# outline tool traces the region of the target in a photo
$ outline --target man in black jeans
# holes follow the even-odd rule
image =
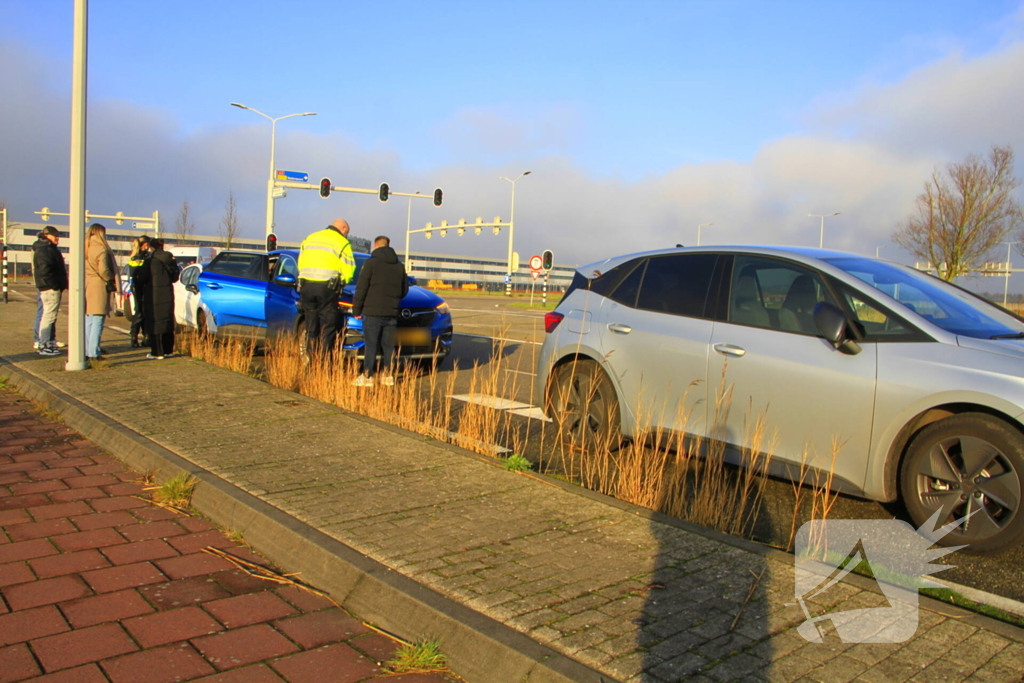
[[[374,242],[374,249],[370,257],[362,266],[353,303],[353,315],[363,321],[364,347],[364,372],[352,382],[354,386],[373,386],[377,354],[381,353],[381,385],[394,386],[392,366],[395,346],[394,338],[401,301],[408,292],[409,285],[404,266],[399,260],[396,253],[390,246],[390,239],[385,236],[378,236]]]

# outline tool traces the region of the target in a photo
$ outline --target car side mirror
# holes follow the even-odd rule
[[[199,290],[197,285],[191,284],[185,286],[186,291],[196,294],[198,294]]]
[[[417,278],[414,276],[409,275],[408,278],[409,285],[413,286],[418,284],[417,283]]]
[[[297,279],[294,274],[283,273],[278,275],[274,279],[274,283],[281,286],[288,287],[295,287],[297,284]]]
[[[861,348],[854,338],[849,320],[844,312],[835,305],[829,302],[820,302],[814,307],[813,318],[820,335],[836,349],[847,355],[855,355],[861,352]]]

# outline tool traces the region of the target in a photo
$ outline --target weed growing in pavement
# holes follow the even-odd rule
[[[435,672],[445,670],[447,665],[446,657],[440,650],[440,643],[436,640],[427,640],[414,644],[407,644],[400,647],[392,658],[386,663],[386,667],[393,673],[404,673]]]
[[[504,459],[503,460],[503,466],[505,470],[517,472],[529,471],[533,465],[528,459],[517,453],[513,453],[512,455]]]
[[[189,507],[195,487],[198,482],[191,474],[183,473],[153,488],[152,499],[158,504],[182,508]]]

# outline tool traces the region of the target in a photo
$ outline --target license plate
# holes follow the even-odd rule
[[[397,328],[395,338],[396,344],[404,346],[424,346],[429,345],[431,337],[429,329],[425,328]]]

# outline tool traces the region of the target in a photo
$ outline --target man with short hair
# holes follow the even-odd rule
[[[63,257],[57,246],[60,238],[58,230],[52,226],[47,226],[38,233],[37,241],[33,245],[33,272],[35,284],[43,305],[43,311],[38,323],[37,334],[39,341],[39,354],[45,356],[55,356],[60,354],[54,335],[55,323],[60,305],[62,292],[68,288],[68,279]]]
[[[333,349],[338,328],[338,298],[344,286],[353,278],[355,271],[355,261],[351,244],[348,239],[350,227],[345,219],[337,219],[327,227],[311,234],[302,242],[298,259],[300,303],[305,322],[309,355],[329,355]]]
[[[409,283],[404,266],[400,261],[387,236],[380,236],[375,239],[371,256],[362,266],[353,303],[353,315],[362,319],[364,339],[364,372],[351,383],[355,386],[373,386],[377,357],[381,354],[381,385],[394,386],[393,365],[395,342],[394,340],[401,301],[408,293]]]

